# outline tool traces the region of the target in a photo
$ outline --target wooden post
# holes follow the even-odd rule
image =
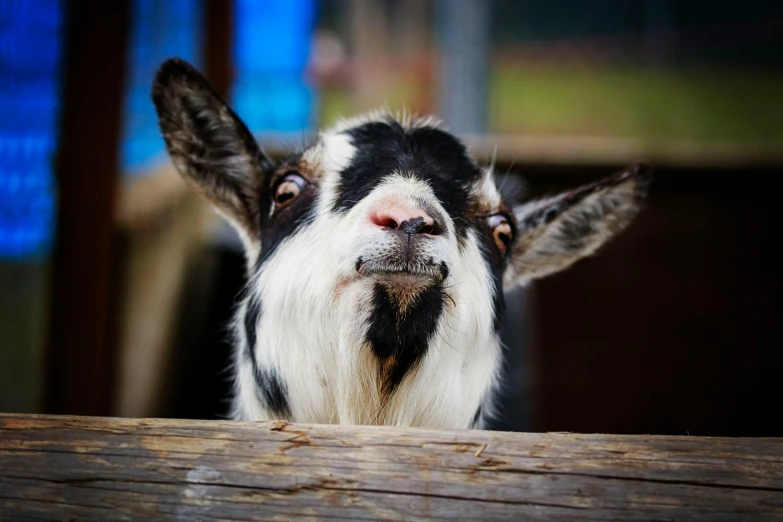
[[[205,0],[204,29],[205,33],[203,51],[205,68],[204,72],[213,87],[224,99],[228,98],[234,75],[232,47],[233,43],[233,30],[234,0]]]
[[[121,102],[124,84],[129,11],[129,1],[71,0],[68,4],[68,21],[64,75],[63,107],[57,165],[57,176],[59,188],[57,226],[49,316],[50,326],[48,348],[46,410],[56,413],[108,414],[110,408],[111,358],[113,309],[116,301],[113,296],[113,241],[115,237],[115,199],[118,179]]]
[[[376,0],[350,0],[349,5],[349,13],[352,42],[352,52],[354,60],[354,108],[357,112],[374,108],[379,103],[378,92],[382,92],[388,74],[387,37],[387,21],[383,12],[383,5]]]

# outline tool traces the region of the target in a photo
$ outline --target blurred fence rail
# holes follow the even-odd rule
[[[747,168],[759,166],[783,166],[783,148],[757,145],[745,145],[733,143],[719,143],[676,141],[649,141],[630,138],[566,136],[547,136],[499,134],[498,135],[464,136],[469,147],[480,160],[489,161],[494,157],[498,163],[523,165],[529,163],[544,165],[570,164],[575,166],[592,165],[612,165],[645,160],[661,166],[681,168]]]

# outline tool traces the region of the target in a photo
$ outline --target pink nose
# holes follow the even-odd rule
[[[386,204],[375,208],[370,213],[370,218],[373,224],[384,229],[403,232],[409,235],[417,234],[438,235],[442,233],[441,228],[432,217],[423,210],[415,206],[411,206],[395,204]]]

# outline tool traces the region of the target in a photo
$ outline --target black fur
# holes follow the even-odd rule
[[[493,288],[493,329],[498,333],[502,325],[506,310],[503,288],[503,277],[507,264],[507,258],[510,248],[505,255],[500,253],[496,246],[490,229],[485,218],[478,218],[475,222],[475,227],[478,233],[479,244],[482,254],[492,276]]]
[[[435,334],[444,304],[444,295],[439,284],[423,290],[401,314],[399,302],[380,284],[375,285],[373,299],[373,309],[370,319],[370,326],[366,335],[366,339],[381,364],[382,391],[386,396],[391,395],[410,370],[418,364],[426,353],[428,345]]]
[[[435,128],[425,127],[407,131],[396,121],[389,119],[385,121],[368,123],[347,131],[357,152],[351,163],[341,174],[341,180],[335,207],[335,211],[347,211],[369,194],[387,176],[395,172],[408,173],[429,183],[438,199],[455,223],[458,237],[464,238],[467,223],[466,214],[468,203],[468,185],[480,175],[480,170],[468,156],[466,149],[454,136]]]
[[[445,261],[441,261],[440,266],[439,264],[439,269],[441,273],[442,279],[444,281],[446,280],[449,274],[449,271],[447,263]],[[430,260],[431,264],[434,261]]]
[[[482,420],[483,412],[483,406],[479,406],[477,409],[471,422],[471,427],[475,429],[479,426]]]
[[[244,328],[247,341],[245,355],[250,361],[256,383],[256,393],[259,400],[273,413],[282,418],[290,417],[290,410],[285,383],[281,381],[274,369],[265,370],[260,368],[255,355],[256,338],[256,329],[262,313],[262,306],[259,298],[248,298],[244,321]]]
[[[317,194],[317,187],[309,180],[297,198],[275,211],[274,215],[269,219],[270,212],[274,203],[273,198],[276,182],[273,177],[260,195],[261,201],[260,206],[261,254],[256,263],[257,270],[261,268],[264,262],[270,258],[285,239],[294,234],[297,229],[311,219]],[[296,155],[285,161],[275,171],[282,172],[297,171],[296,165],[300,155]]]
[[[262,311],[261,303],[259,298],[248,298],[244,319],[244,323],[245,335],[247,343],[248,354],[254,368],[257,366],[255,358],[255,353],[253,349],[256,344],[256,331]]]
[[[257,386],[256,390],[258,399],[265,404],[266,404],[270,412],[275,414],[278,418],[285,419],[290,418],[291,412],[287,396],[287,390],[285,384],[279,377],[275,369],[264,370],[256,367],[254,373]]]

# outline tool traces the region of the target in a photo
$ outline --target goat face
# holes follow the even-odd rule
[[[152,91],[170,156],[180,173],[236,227],[245,246],[250,277],[247,293],[237,313],[236,332],[234,417],[241,419],[283,418],[300,422],[376,424],[454,428],[481,427],[490,413],[502,359],[498,331],[503,313],[503,288],[559,271],[596,249],[634,217],[650,179],[648,169],[637,166],[606,180],[565,194],[512,209],[505,205],[495,186],[491,170],[478,168],[458,139],[441,128],[434,119],[399,119],[383,112],[349,120],[319,134],[313,145],[277,164],[262,153],[247,128],[191,66],[179,60],[170,60],[160,68]]]

